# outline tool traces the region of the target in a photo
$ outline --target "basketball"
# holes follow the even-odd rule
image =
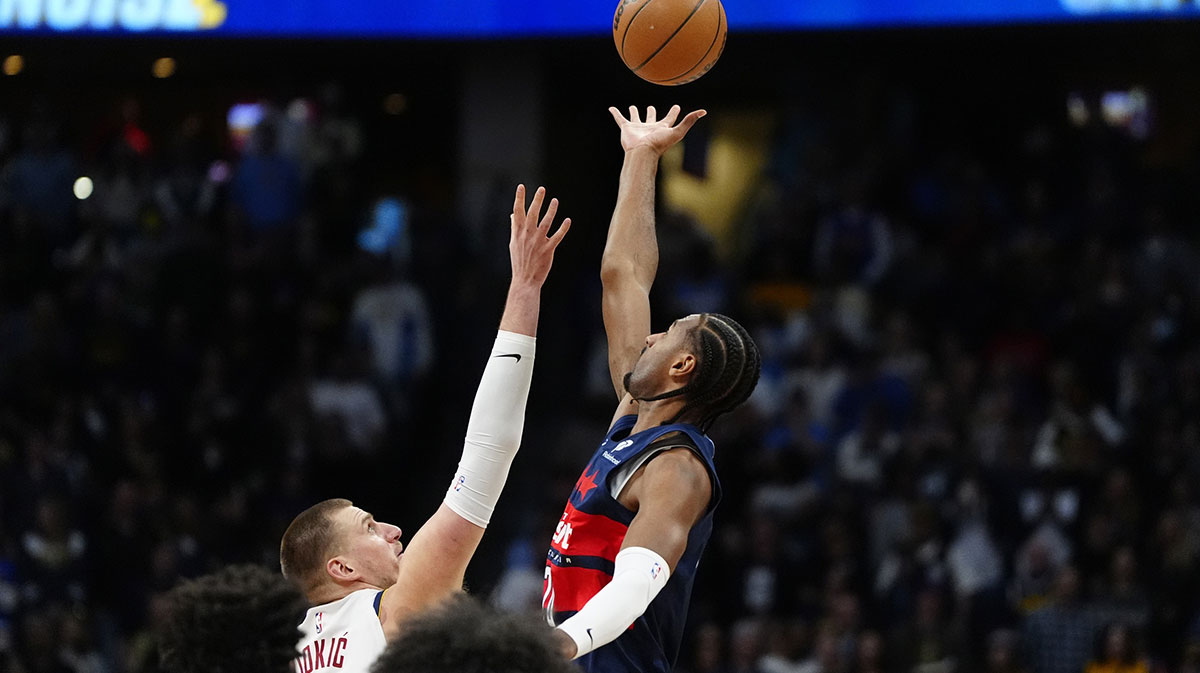
[[[726,13],[720,0],[621,0],[614,15],[613,32],[615,45],[624,63],[635,74],[645,80],[660,85],[680,85],[696,80],[710,70],[724,51],[727,32]]]

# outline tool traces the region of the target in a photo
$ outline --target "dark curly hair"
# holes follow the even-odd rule
[[[291,661],[298,656],[297,645],[301,635],[298,628],[309,606],[297,587],[278,573],[256,565],[235,565],[179,585],[167,594],[167,611],[164,619],[155,626],[162,670],[168,673],[289,673]]]
[[[397,636],[372,666],[372,673],[580,673],[578,669],[560,654],[551,629],[536,619],[498,613],[467,596],[460,596],[402,625]]]

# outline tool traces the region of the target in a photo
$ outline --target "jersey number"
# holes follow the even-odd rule
[[[542,605],[544,617],[547,623],[551,628],[556,626],[554,618],[554,593],[552,585],[552,577],[551,566],[547,564],[544,574],[544,592]]]
[[[569,548],[569,540],[572,533],[572,527],[567,521],[560,521],[557,526],[555,534],[553,538],[553,543],[559,545],[564,552]]]

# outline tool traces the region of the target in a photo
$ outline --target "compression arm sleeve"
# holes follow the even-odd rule
[[[457,514],[473,524],[486,528],[506,480],[511,463],[520,445],[534,362],[536,338],[501,330],[497,336],[478,388],[468,424],[463,451],[455,478],[446,494],[445,503]]]
[[[620,551],[616,557],[613,579],[587,602],[581,610],[558,627],[573,639],[577,647],[577,658],[611,642],[624,633],[633,622],[645,612],[651,602],[666,584],[670,574],[668,564],[660,555],[649,549],[641,547],[630,547]]]

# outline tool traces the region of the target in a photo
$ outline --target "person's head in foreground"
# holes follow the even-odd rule
[[[402,530],[393,525],[375,521],[373,516],[344,499],[331,499],[317,503],[297,516],[288,527],[281,541],[280,558],[283,575],[297,584],[312,603],[317,604],[340,598],[350,590],[369,588],[386,589],[397,581],[403,545],[400,541]]]
[[[578,669],[563,657],[549,627],[537,619],[499,613],[467,596],[459,596],[441,606],[405,623],[396,638],[376,661],[371,673],[579,673]]]
[[[296,658],[300,633],[297,627],[307,608],[304,598],[295,586],[277,573],[259,566],[235,565],[179,585],[167,594],[164,619],[156,625],[162,670],[171,673],[289,673],[292,660]]]
[[[649,335],[646,340],[646,346],[629,373],[625,375],[625,388],[636,401],[655,401],[683,395],[685,403],[677,418],[691,422],[705,432],[717,417],[735,408],[748,398],[756,386],[761,368],[761,360],[757,346],[747,331],[733,319],[717,313],[691,314],[675,321],[666,332]]]

